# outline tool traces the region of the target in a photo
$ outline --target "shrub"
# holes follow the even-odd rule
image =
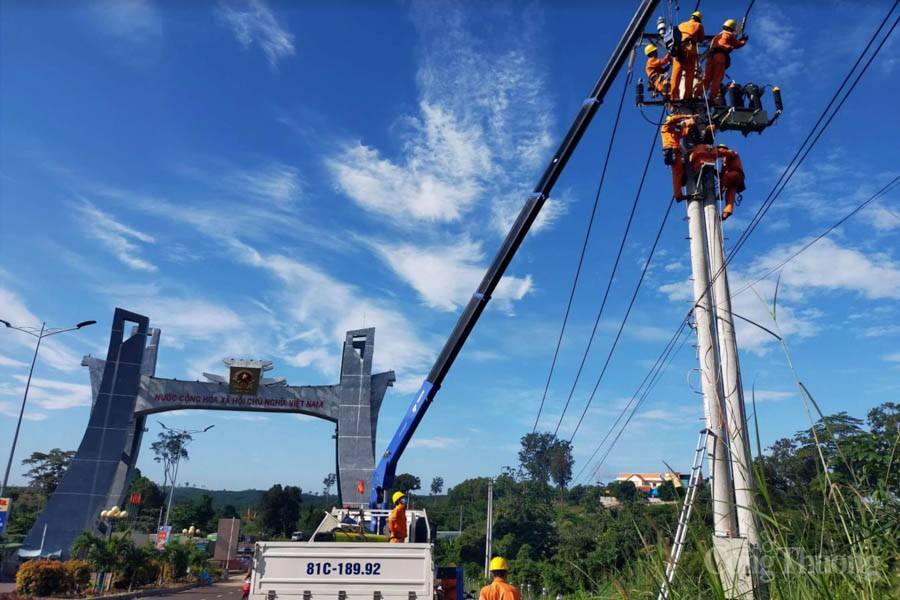
[[[67,579],[67,592],[77,593],[90,585],[92,572],[90,565],[87,561],[83,560],[72,559],[62,563],[66,571]]]
[[[69,578],[65,567],[62,562],[50,560],[32,560],[21,565],[16,576],[16,590],[20,595],[41,596],[46,596],[64,594],[68,591],[68,582]]]

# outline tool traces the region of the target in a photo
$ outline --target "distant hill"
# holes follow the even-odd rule
[[[213,490],[191,487],[178,487],[175,491],[175,502],[186,500],[198,500],[204,494],[211,495],[213,507],[219,509],[230,504],[240,511],[250,507],[257,507],[265,491],[256,489],[238,490]],[[326,496],[302,493],[302,504],[332,504],[337,502],[337,497],[333,495]]]

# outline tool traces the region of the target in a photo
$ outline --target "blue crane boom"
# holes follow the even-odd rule
[[[426,379],[421,386],[374,472],[370,507],[375,508],[386,506],[384,491],[393,485],[397,464],[454,361],[489,301],[493,292],[538,215],[553,187],[633,48],[639,41],[659,0],[643,0],[587,99],[583,103],[567,133],[533,192],[527,199],[507,236],[477,289],[460,316],[450,336],[443,347]]]

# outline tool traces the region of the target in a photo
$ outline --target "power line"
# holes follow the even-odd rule
[[[662,373],[671,361],[676,356],[688,338],[685,338],[674,352],[670,351],[666,359],[666,364],[661,368],[657,370],[650,382],[638,401],[634,406],[625,422],[620,429],[602,457],[592,471],[595,478],[608,457],[624,432],[637,412],[641,407],[658,381]]]
[[[627,239],[631,229],[640,195],[647,173],[656,143],[657,136],[665,113],[663,109],[651,140],[650,147],[642,176],[618,250],[612,271],[609,276],[604,294],[590,335],[574,380],[554,432],[554,436],[558,433],[569,406],[582,373],[607,302],[613,281],[617,272]]]
[[[594,459],[624,415],[628,409],[640,393],[645,384],[653,377],[655,372],[659,369],[683,332],[688,320],[688,316],[686,316],[681,325],[672,336],[664,349],[657,358],[654,364],[639,385],[632,397],[623,409],[614,423],[609,429],[592,454],[575,478],[576,482],[590,463]]]
[[[781,194],[789,182],[839,111],[896,27],[900,19],[896,19],[888,32],[872,54],[842,98],[820,129],[816,131],[861,62],[885,26],[900,0],[895,0],[887,14],[863,50],[809,133],[769,193],[748,227],[742,234],[729,254],[726,264],[732,261],[775,201]]]
[[[882,31],[900,0],[896,0],[884,19],[869,41],[857,60],[851,68],[844,80],[829,103],[825,108],[814,126],[794,156],[789,164],[782,173],[772,190],[769,194],[764,202],[764,207],[758,211],[751,225],[742,235],[738,243],[731,253],[726,261],[726,264],[732,260],[743,244],[765,215],[768,209],[781,194],[796,171],[808,155],[819,139],[845,102],[869,67],[876,56],[892,33],[900,19],[896,19],[888,32],[879,44],[838,104],[835,109],[827,119],[821,129],[816,134],[816,130],[826,116],[828,111],[840,95],[841,91],[846,85],[872,45]],[[638,407],[636,405],[635,408],[613,442],[613,446],[630,421]],[[838,224],[826,231],[823,236],[828,234],[831,230],[857,212],[862,206],[842,219]],[[894,180],[889,184],[875,195],[877,196],[884,193],[894,184]],[[676,333],[680,333],[684,327],[685,321],[682,321]],[[599,469],[609,452],[609,449],[595,470]],[[804,152],[804,148],[811,138],[814,139]],[[711,282],[705,293],[709,292],[712,285],[712,280]],[[810,245],[822,237],[821,236],[809,244]],[[801,251],[806,250],[807,244]],[[718,277],[723,271],[715,275]],[[595,456],[597,451],[596,450],[591,459]]]
[[[614,354],[629,316],[632,310],[641,287],[657,247],[669,215],[674,204],[674,196],[670,201],[665,214],[660,224],[658,231],[631,298],[627,309],[620,324],[618,331],[613,341],[602,369],[593,389],[586,403],[583,411],[569,439],[570,444],[577,433],[592,402]],[[646,177],[646,169],[643,176]],[[640,196],[640,188],[637,195]],[[643,178],[641,184],[643,186]]]
[[[629,88],[633,73],[630,68],[625,80],[601,173],[585,235],[580,255],[558,339],[533,428],[532,433],[536,431],[553,375],[572,306],[576,289],[578,284],[592,230],[593,225],[605,179],[607,170],[623,108],[625,98]]]
[[[826,236],[838,227],[847,221],[857,213],[874,201],[887,193],[900,182],[900,176],[896,176],[893,180],[863,202],[846,215],[823,232],[804,245],[790,256],[781,262],[739,289],[734,295],[738,295],[769,276],[773,273],[779,270],[814,244]]]

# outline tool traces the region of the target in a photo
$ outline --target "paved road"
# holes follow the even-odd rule
[[[181,592],[172,594],[153,596],[157,599],[164,599],[168,598],[180,600],[240,600],[241,596],[241,590],[243,578],[239,575],[232,575],[229,581],[217,583],[211,586],[195,588]]]
[[[174,593],[165,595],[154,596],[154,598],[164,599],[169,598],[180,600],[240,600],[243,577],[239,573],[231,576],[230,581],[217,583],[212,586],[195,588],[178,593]],[[12,593],[15,589],[15,583],[11,582],[0,582],[0,593]]]

